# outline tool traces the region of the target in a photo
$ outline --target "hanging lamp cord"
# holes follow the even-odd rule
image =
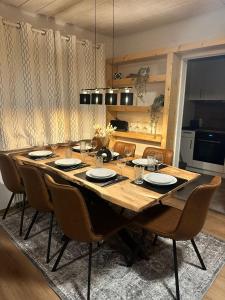
[[[112,33],[112,67],[111,65],[112,71],[112,79],[111,77],[112,83],[112,90],[113,88],[113,75],[114,71],[113,73],[114,69],[113,71],[114,67],[114,58],[115,52],[114,54],[115,49],[115,45],[114,41],[115,37],[115,1],[113,0],[113,18]]]
[[[95,24],[95,31],[94,36],[95,50],[94,55],[95,55],[94,59],[95,63],[95,87],[97,90],[97,76],[96,61],[96,57],[97,41],[97,5],[96,0],[95,1],[95,18],[94,16],[95,22],[94,20]]]

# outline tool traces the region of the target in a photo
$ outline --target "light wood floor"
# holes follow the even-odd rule
[[[9,238],[7,233],[0,227],[0,300],[7,300],[59,300],[58,296],[55,294],[49,286],[43,275],[20,250],[16,248],[16,247]],[[210,234],[225,240],[225,215],[220,214],[210,211],[207,218],[206,223],[204,227],[204,231]],[[206,300],[225,300],[225,266],[221,271],[208,291],[204,298]],[[178,207],[182,207],[184,203],[183,201],[179,201],[172,199],[165,201]]]

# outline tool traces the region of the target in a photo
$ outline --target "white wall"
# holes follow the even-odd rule
[[[78,39],[83,39],[94,40],[94,33],[76,26],[67,24],[58,23],[57,24],[53,18],[46,18],[48,17],[28,13],[17,8],[0,3],[0,15],[7,20],[13,22],[21,21],[31,23],[35,28],[40,29],[49,28],[55,30],[60,30],[64,35],[72,34],[76,35]],[[101,34],[97,34],[97,41],[105,43],[106,49],[106,56],[110,58],[112,54],[111,47],[111,38]]]
[[[116,45],[116,51],[117,55],[127,54],[127,53],[143,51],[164,47],[172,47],[181,44],[191,42],[214,39],[225,37],[225,8],[218,11],[184,20],[174,23],[169,24],[161,27],[150,29],[149,30],[127,36],[122,36],[117,38]]]

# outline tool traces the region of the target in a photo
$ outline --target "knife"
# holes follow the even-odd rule
[[[101,184],[101,187],[104,187],[111,184],[121,181],[126,178],[122,177],[124,176],[120,176],[116,178]]]

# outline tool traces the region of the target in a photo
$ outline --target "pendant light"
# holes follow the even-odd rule
[[[99,91],[98,89],[95,89],[94,93],[91,94],[91,104],[102,104],[102,95]]]
[[[117,93],[114,93],[113,84],[113,74],[114,56],[114,49],[115,31],[115,21],[114,23],[115,17],[115,9],[114,0],[113,1],[113,17],[112,34],[112,62],[111,66],[112,70],[111,79],[111,87],[105,94],[105,104],[108,105],[117,105]]]
[[[90,94],[87,94],[89,93],[85,90],[82,90],[80,94],[80,104],[90,104]]]
[[[122,91],[121,93],[121,97],[120,104],[123,105],[133,105],[133,93],[131,93],[129,88],[125,88],[123,93]]]
[[[91,88],[92,89],[85,89],[81,91],[80,96],[80,104],[102,104],[102,95],[97,87],[97,71],[96,60],[97,54],[96,56],[97,42],[97,5],[96,0],[95,0],[94,19],[95,26],[94,37],[94,59],[95,85],[95,89]],[[91,92],[89,91],[95,91],[91,93],[91,95],[87,92]]]
[[[114,58],[114,54],[115,46],[114,48],[115,34],[115,0],[113,0],[113,15],[112,38],[112,70],[111,87],[97,87],[97,67],[96,63],[97,59],[96,55],[97,43],[97,5],[95,0],[95,10],[94,17],[95,21],[94,42],[94,61],[95,83],[95,89],[93,87],[81,90],[80,97],[80,104],[86,104],[101,105],[103,102],[103,96],[101,92],[106,90],[105,97],[105,105],[117,105],[117,92],[122,90],[121,94],[120,105],[133,105],[133,93],[129,92],[132,87],[126,87],[114,88],[113,83],[113,74]]]

